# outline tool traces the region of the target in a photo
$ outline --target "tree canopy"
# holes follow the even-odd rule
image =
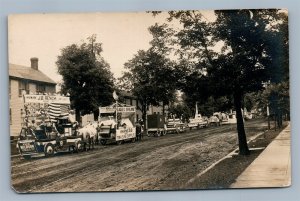
[[[97,113],[98,107],[110,104],[112,102],[113,82],[113,76],[110,70],[109,64],[105,61],[101,55],[102,49],[102,44],[97,42],[96,41],[96,36],[94,35],[88,38],[88,42],[84,42],[80,45],[76,44],[72,44],[66,47],[61,50],[61,55],[58,56],[57,61],[58,73],[62,75],[63,81],[61,88],[62,93],[70,94],[71,106],[76,109],[76,117],[79,121],[79,113],[83,115],[92,112]]]
[[[173,69],[173,62],[165,55],[168,55],[169,49],[166,45],[166,41],[165,40],[169,37],[167,36],[172,34],[171,28],[166,30],[165,31],[166,25],[160,25],[156,24],[148,28],[154,39],[150,41],[150,48],[147,50],[139,50],[134,56],[134,57],[124,64],[126,70],[123,75],[119,80],[119,85],[123,89],[130,91],[136,96],[142,105],[142,110],[144,121],[147,109],[150,104],[152,105],[156,105],[163,104],[163,114],[164,112],[164,106],[166,105],[175,98],[175,94],[176,84]]]
[[[191,97],[196,96],[203,100],[210,96],[219,97],[231,97],[237,114],[237,127],[238,133],[240,154],[249,154],[241,111],[243,104],[243,98],[246,93],[255,92],[264,89],[264,83],[270,81],[281,82],[280,72],[286,71],[289,68],[281,64],[287,63],[286,55],[288,55],[286,47],[287,41],[286,33],[287,25],[284,23],[287,22],[286,14],[275,9],[261,10],[215,10],[215,20],[209,20],[199,11],[173,11],[169,12],[169,21],[176,19],[182,24],[182,28],[174,34],[178,38],[172,42],[176,44],[180,47],[178,50],[181,59],[192,65],[191,73],[187,73],[183,82],[186,95]]]

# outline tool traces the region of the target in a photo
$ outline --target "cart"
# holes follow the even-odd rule
[[[188,126],[190,129],[191,130],[193,128],[198,128],[196,129],[200,128],[207,127],[209,123],[208,119],[203,118],[200,114],[198,114],[194,116],[196,117],[194,118],[190,118],[189,121]]]
[[[80,136],[77,136],[76,127],[69,121],[66,113],[62,113],[62,109],[64,106],[67,110],[70,104],[69,97],[53,95],[23,95],[25,115],[24,120],[23,118],[24,123],[17,142],[17,148],[22,156],[27,159],[34,155],[44,154],[46,156],[53,156],[56,152],[65,151],[69,151],[78,152],[82,146],[82,140]],[[51,115],[55,112],[55,116]]]
[[[46,130],[40,129],[34,129],[25,127],[21,129],[21,130],[17,144],[20,154],[26,159],[30,159],[34,155],[40,155],[44,154],[47,157],[54,156],[55,152],[68,151],[77,152],[81,150],[82,145],[80,137],[76,136],[69,136],[62,134],[60,134],[56,131],[46,132]]]
[[[172,118],[170,120],[169,118],[165,128],[166,129],[166,133],[170,132],[171,133],[181,133],[186,131],[186,127],[187,127],[185,123],[183,123],[180,119]]]
[[[99,107],[100,120],[99,124],[100,126],[98,134],[98,138],[101,144],[105,145],[109,142],[113,142],[119,145],[126,141],[135,142],[136,138],[136,110],[135,106],[131,106],[117,102],[107,107]]]
[[[153,136],[161,136],[166,135],[166,128],[165,119],[163,115],[157,114],[153,114],[151,115],[147,115],[147,131],[146,133],[148,137]]]

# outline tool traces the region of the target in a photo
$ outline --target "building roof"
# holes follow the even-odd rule
[[[13,64],[9,64],[9,76],[12,77],[21,79],[25,79],[29,80],[42,82],[50,84],[55,84],[57,83],[43,73],[41,71],[33,69],[34,68],[19,65]]]

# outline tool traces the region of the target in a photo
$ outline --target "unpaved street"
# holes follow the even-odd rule
[[[11,168],[12,185],[15,190],[19,192],[48,192],[115,191],[152,190],[184,189],[187,182],[215,162],[226,155],[237,147],[237,133],[234,125],[225,125],[220,127],[212,127],[189,131],[185,133],[175,134],[168,134],[162,137],[144,137],[141,142],[131,143],[127,143],[120,145],[110,144],[105,146],[99,145],[93,150],[76,154],[67,153],[61,154],[51,158],[40,157],[36,159],[26,160],[16,157],[12,158]],[[248,138],[266,130],[267,123],[260,120],[245,121],[246,132]]]

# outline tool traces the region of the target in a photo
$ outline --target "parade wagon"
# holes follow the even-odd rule
[[[55,127],[43,129],[34,129],[27,127],[21,128],[21,130],[17,144],[20,153],[23,157],[27,159],[31,158],[31,156],[36,155],[43,154],[48,157],[49,156],[53,156],[56,152],[65,151],[69,151],[78,152],[82,148],[81,138],[77,136],[69,136],[61,134],[57,131],[55,131],[54,128]],[[48,130],[53,129],[53,130],[47,133],[46,129]]]
[[[171,118],[170,120],[169,118],[165,128],[167,133],[169,132],[174,133],[174,132],[177,133],[185,132],[186,130],[187,125],[180,120],[182,119],[175,118]]]
[[[147,136],[161,136],[166,134],[166,125],[164,116],[159,114],[154,114],[150,115],[147,115]]]
[[[195,110],[195,114],[194,118],[190,118],[188,122],[188,125],[187,125],[190,129],[191,130],[193,128],[200,128],[207,127],[209,124],[209,120],[207,118],[203,117],[202,116],[198,111],[198,106],[196,101]]]
[[[17,147],[21,155],[25,158],[30,158],[34,155],[44,154],[46,156],[53,156],[56,152],[63,151],[71,151],[76,152],[80,150],[82,146],[82,141],[80,136],[77,136],[76,127],[68,119],[66,111],[68,110],[70,104],[69,97],[53,95],[23,95],[25,115],[23,121],[24,123],[19,135],[17,143]]]
[[[99,107],[99,113],[100,115],[99,120],[100,128],[99,126],[98,138],[103,146],[109,142],[114,142],[118,144],[122,144],[123,142],[128,141],[135,142],[136,138],[136,110],[135,106],[131,106],[117,102],[107,107]]]

